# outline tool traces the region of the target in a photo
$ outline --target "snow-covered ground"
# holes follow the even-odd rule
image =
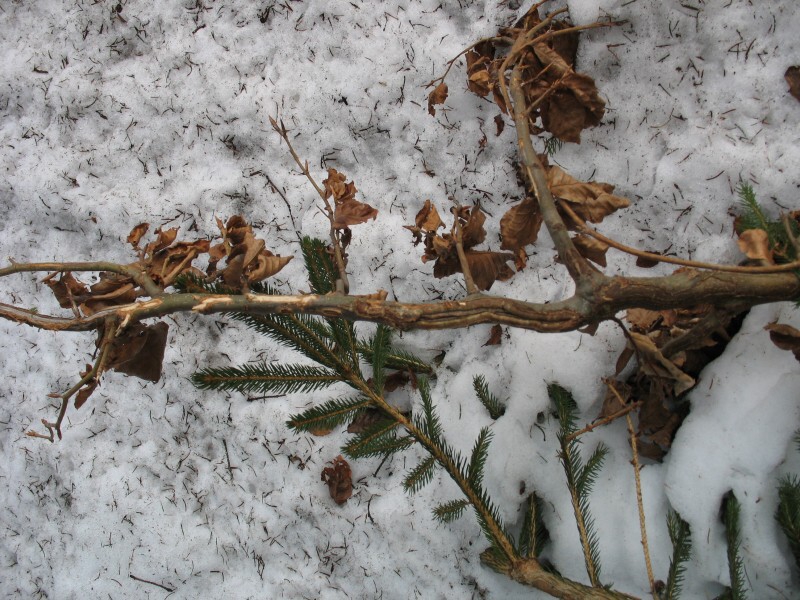
[[[292,131],[294,145],[321,180],[325,163],[349,175],[379,218],[355,229],[350,261],[354,294],[384,289],[404,302],[461,295],[459,278],[435,280],[404,229],[428,197],[444,209],[450,196],[465,204],[479,198],[486,211],[489,246],[498,250],[498,218],[520,193],[515,181],[513,127],[494,137],[496,106],[466,91],[463,60],[449,75],[450,97],[434,119],[427,114],[425,87],[463,47],[509,23],[530,4],[487,0],[364,2],[207,0],[159,1],[0,1],[0,201],[2,208],[0,256],[18,260],[134,260],[124,239],[136,223],[168,224],[197,237],[216,234],[215,216],[246,215],[275,253],[300,255],[295,230],[325,238],[326,224],[315,206],[314,193],[269,125],[268,116],[279,116]],[[471,514],[448,526],[436,525],[429,510],[458,494],[444,475],[410,498],[400,482],[420,453],[353,462],[355,494],[343,507],[333,503],[319,473],[345,440],[340,431],[323,438],[291,434],[283,424],[290,415],[338,391],[249,402],[241,394],[199,392],[186,380],[198,367],[297,358],[224,318],[180,315],[171,320],[163,380],[153,385],[112,372],[83,409],[70,412],[63,441],[53,445],[23,435],[57,410],[46,394],[71,387],[94,347],[89,334],[53,334],[0,322],[0,596],[30,598],[536,598],[542,596],[480,566],[479,553],[486,545]],[[798,208],[800,103],[788,94],[783,72],[800,61],[800,14],[795,1],[566,1],[578,24],[609,14],[627,24],[583,35],[578,68],[594,78],[609,107],[603,124],[554,157],[574,177],[612,182],[634,205],[605,220],[601,231],[632,245],[707,261],[738,262],[731,215],[738,180],[750,181],[768,209]],[[686,598],[712,598],[728,580],[718,504],[730,488],[743,504],[743,555],[753,598],[799,598],[786,544],[773,520],[776,479],[784,472],[800,473],[800,458],[789,440],[800,424],[800,369],[791,354],[774,348],[762,327],[775,319],[800,327],[800,312],[788,304],[755,308],[721,358],[706,369],[691,396],[692,411],[664,462],[641,469],[654,574],[666,578],[670,550],[664,514],[672,506],[692,525],[694,554],[688,569]],[[573,391],[587,422],[595,416],[624,339],[618,328],[605,324],[594,337],[577,333],[546,335],[510,329],[501,346],[483,346],[490,328],[404,334],[399,343],[428,358],[447,350],[432,387],[451,443],[465,451],[490,419],[471,391],[472,376],[482,373],[509,408],[494,428],[486,481],[507,522],[518,523],[525,489],[544,497],[553,543],[546,554],[565,576],[585,580],[579,543],[555,443],[556,422],[547,415],[546,382],[557,381]],[[587,451],[601,440],[612,449],[592,499],[603,560],[603,580],[638,596],[648,592],[625,426],[620,422],[584,436]],[[542,301],[570,294],[569,282],[544,233],[526,271],[492,288],[493,293]],[[39,277],[22,275],[0,281],[0,300],[57,312],[58,307]],[[304,289],[303,261],[295,260],[276,278],[285,289]],[[608,272],[637,273],[629,257],[610,253]]]

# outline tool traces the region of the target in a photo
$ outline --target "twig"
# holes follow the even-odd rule
[[[640,400],[626,405],[624,401],[622,401],[624,408],[600,420],[594,422],[579,430],[574,432],[568,436],[565,441],[569,442],[584,434],[591,432],[595,429],[608,424],[623,416],[627,415],[638,408],[643,404]]]
[[[643,506],[643,500],[640,477],[640,467],[638,455],[637,437],[630,414],[626,414],[626,419],[632,450],[635,485],[641,535],[641,540],[650,589],[652,595],[654,600],[659,600],[656,590],[649,550],[646,528],[645,516]],[[606,380],[606,384],[611,391],[620,402],[624,403],[624,401],[611,381]]]
[[[60,273],[71,272],[111,272],[129,277],[146,292],[149,296],[154,297],[161,295],[163,291],[145,272],[131,265],[125,265],[104,261],[82,262],[52,262],[20,263],[12,262],[11,266],[0,268],[0,277],[23,272],[56,272]]]
[[[176,590],[174,589],[159,583],[153,581],[138,577],[132,574],[129,574],[129,577],[134,580],[140,582],[145,583],[156,586],[163,589],[168,592],[172,593]]]
[[[329,201],[325,192],[317,183],[311,174],[307,161],[302,161],[294,149],[289,139],[287,130],[282,121],[278,123],[274,118],[270,117],[270,122],[273,128],[280,136],[286,144],[293,158],[303,173],[315,189],[324,203],[326,215],[330,223],[330,236],[334,253],[334,257],[339,276],[337,283],[337,292],[344,294],[349,294],[349,283],[344,260],[344,255],[341,243],[341,236],[335,226],[335,212]]]
[[[790,217],[786,214],[781,214],[781,220],[788,238],[794,249],[797,257],[800,258],[800,242],[795,235],[792,227]]]
[[[516,126],[519,151],[525,175],[537,198],[542,216],[556,248],[570,275],[576,283],[579,292],[583,292],[590,283],[603,276],[577,250],[556,207],[554,199],[548,187],[543,167],[532,146],[526,111],[526,102],[521,82],[520,66],[516,65],[511,73],[511,95],[513,99],[513,116]]]
[[[100,352],[91,369],[70,389],[60,395],[61,403],[58,417],[55,422],[50,422],[44,419],[40,420],[48,431],[47,435],[32,431],[26,432],[26,436],[45,439],[55,442],[55,433],[60,441],[62,437],[61,426],[66,413],[69,401],[81,388],[95,380],[103,372],[107,358],[109,349],[117,331],[113,318],[107,318],[103,335],[100,345]]]
[[[639,250],[625,245],[601,234],[588,226],[586,222],[578,215],[572,209],[566,202],[562,202],[558,205],[574,220],[576,225],[581,232],[594,238],[616,249],[631,255],[655,261],[708,270],[724,272],[764,274],[789,272],[800,269],[800,260],[780,265],[760,266],[747,266],[725,265],[700,262],[661,255]]]
[[[463,245],[462,226],[461,228],[458,206],[453,210],[454,218],[454,223],[453,227],[456,244],[457,253],[462,270],[468,295],[472,295],[480,292],[474,281],[468,261],[465,252]]]

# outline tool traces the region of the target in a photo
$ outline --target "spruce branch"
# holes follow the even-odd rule
[[[685,573],[685,563],[689,560],[691,553],[691,531],[688,523],[682,519],[678,513],[672,510],[668,513],[667,520],[668,532],[673,549],[666,586],[662,596],[663,600],[679,600]]]
[[[598,551],[598,542],[588,504],[588,497],[593,483],[600,469],[607,450],[602,444],[598,445],[585,466],[580,456],[579,441],[567,439],[576,430],[577,406],[572,396],[566,389],[552,382],[548,387],[549,395],[556,407],[560,424],[558,438],[561,449],[559,455],[565,474],[580,538],[588,577],[593,587],[602,587],[600,580],[600,567]]]
[[[523,557],[530,558],[535,558],[539,556],[543,550],[545,545],[549,538],[549,533],[544,525],[543,516],[543,501],[537,494],[533,493],[527,497],[525,504],[525,513],[520,538],[519,547],[520,553]]]
[[[327,430],[350,421],[361,411],[372,406],[372,402],[368,399],[361,397],[330,400],[318,406],[313,407],[291,418],[286,424],[292,429],[298,431]]]
[[[193,382],[199,389],[282,394],[308,392],[327,387],[343,380],[339,374],[326,368],[307,365],[290,365],[262,363],[257,365],[246,365],[238,367],[204,368],[191,377]]]
[[[454,500],[440,505],[434,508],[433,513],[437,520],[443,523],[449,523],[454,521],[461,517],[464,511],[470,504],[468,500],[462,499],[460,500]]]
[[[431,454],[407,474],[403,481],[403,486],[406,491],[410,493],[415,493],[420,490],[432,480],[436,470],[437,464],[435,457]]]
[[[740,521],[741,505],[733,492],[729,491],[723,498],[721,509],[722,520],[725,527],[725,536],[727,547],[727,557],[731,584],[727,593],[731,600],[746,600],[744,565],[740,552],[741,540],[741,528]]]
[[[788,541],[798,572],[800,572],[800,480],[795,476],[786,475],[779,480],[778,493],[779,502],[775,514],[775,518]]]
[[[506,409],[494,395],[490,393],[486,380],[482,375],[476,375],[473,379],[473,387],[479,400],[489,412],[490,417],[494,420],[498,419],[504,414]]]

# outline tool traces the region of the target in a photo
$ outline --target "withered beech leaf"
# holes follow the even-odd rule
[[[514,276],[515,272],[507,263],[507,261],[513,261],[515,257],[514,254],[489,251],[479,251],[467,250],[465,254],[474,282],[481,291],[488,291],[496,280],[505,281]]]
[[[422,209],[417,214],[415,218],[415,223],[416,227],[425,232],[433,232],[445,225],[440,216],[436,208],[432,203],[430,199],[427,199],[424,204]]]
[[[636,346],[637,354],[643,363],[639,367],[645,374],[673,381],[674,393],[677,397],[695,385],[695,380],[687,374],[680,370],[674,362],[666,358],[657,347],[650,337],[631,331],[629,334]]]
[[[490,332],[490,336],[483,346],[489,346],[500,345],[502,341],[502,335],[503,331],[500,324],[496,324],[492,326]]]
[[[99,381],[97,377],[94,377],[82,387],[80,389],[77,393],[74,400],[74,407],[79,410],[93,393],[99,385]],[[91,365],[86,365],[86,373],[82,373],[83,377],[92,369]]]
[[[660,261],[652,259],[646,257],[638,256],[635,263],[637,267],[644,268],[652,268],[660,264]],[[655,254],[652,251],[651,254]]]
[[[434,106],[442,104],[446,101],[448,94],[448,87],[446,83],[442,82],[435,89],[431,91],[428,97],[428,111],[431,116],[435,116],[436,112]]]
[[[626,320],[635,328],[644,333],[650,331],[654,324],[661,321],[663,317],[662,313],[658,311],[653,311],[648,309],[636,308],[626,310]]]
[[[149,244],[145,247],[145,252],[150,255],[152,255],[161,250],[171,245],[175,240],[177,236],[178,230],[177,228],[173,228],[165,230],[160,229],[156,229],[157,239]]]
[[[333,227],[337,229],[344,229],[354,225],[360,224],[377,217],[378,211],[368,204],[355,200],[356,188],[354,182],[346,182],[346,176],[335,169],[328,167],[328,177],[323,181],[324,191],[326,198],[334,197],[334,218]]]
[[[480,244],[485,240],[486,232],[483,226],[486,219],[485,215],[476,204],[471,210],[468,218],[462,229],[462,241],[464,249],[470,249]]]
[[[613,195],[614,186],[608,183],[596,182],[582,182],[574,178],[557,166],[546,166],[546,175],[548,186],[554,196],[569,203],[574,212],[587,222],[600,223],[605,217],[619,209],[627,207],[631,204],[626,198]]]
[[[609,417],[622,410],[631,399],[632,391],[631,387],[623,382],[617,381],[612,381],[613,385],[617,392],[616,394],[612,391],[610,387],[607,387],[603,403],[598,418],[601,419]]]
[[[397,371],[387,376],[384,381],[384,392],[389,393],[394,391],[406,385],[410,382],[415,390],[416,388],[416,379],[412,379],[413,371]]]
[[[134,248],[138,247],[139,242],[143,236],[149,229],[149,223],[144,222],[137,225],[132,229],[127,238],[127,242],[131,244]]]
[[[774,264],[774,262],[767,232],[761,229],[747,229],[740,234],[737,243],[741,251],[750,259],[762,261],[767,264]]]
[[[145,325],[141,323],[135,323],[126,328],[122,333],[114,338],[111,346],[105,368],[110,369],[151,382],[156,382],[160,379],[163,359],[168,333],[168,325],[164,322],[159,322],[153,325]]]
[[[800,330],[786,324],[770,323],[765,328],[769,333],[771,341],[779,348],[783,350],[787,350],[792,352],[797,360],[800,361]]]
[[[334,213],[334,228],[341,229],[366,222],[371,219],[375,220],[379,211],[368,204],[357,201],[352,198],[337,204]]]
[[[500,220],[500,231],[502,238],[501,249],[516,252],[525,246],[536,242],[543,220],[538,204],[534,198],[528,197],[519,204],[509,209]]]
[[[587,235],[580,235],[572,239],[576,248],[581,255],[590,260],[603,267],[607,267],[606,254],[609,246],[601,241]]]
[[[790,66],[786,71],[784,77],[789,86],[789,93],[799,101],[800,101],[800,66]]]
[[[73,276],[71,272],[65,272],[57,280],[53,278],[49,278],[44,281],[51,290],[62,308],[72,308],[74,301],[76,306],[82,302],[82,297],[86,295],[89,291],[87,287]]]
[[[346,460],[340,455],[332,461],[332,466],[324,468],[321,475],[321,480],[327,484],[329,489],[329,493],[336,503],[340,505],[346,502],[352,495],[352,476],[350,467]]]
[[[505,124],[502,114],[495,115],[494,121],[496,128],[496,136],[500,136],[504,130]]]
[[[544,66],[545,80],[553,89],[541,89],[540,96],[547,92],[551,92],[541,101],[540,112],[544,128],[563,141],[579,143],[581,130],[600,124],[604,114],[605,102],[599,95],[593,79],[587,75],[574,72],[571,67],[558,52],[547,44],[540,42],[533,45],[535,55]],[[537,87],[542,88],[542,82]]]

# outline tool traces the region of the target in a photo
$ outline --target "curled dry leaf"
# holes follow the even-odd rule
[[[327,484],[329,489],[329,493],[336,503],[340,505],[346,502],[352,495],[352,476],[350,467],[346,460],[340,455],[331,462],[332,466],[324,468],[321,475],[321,480]]]
[[[441,105],[446,101],[448,94],[448,87],[446,83],[442,82],[431,91],[428,97],[428,111],[431,116],[435,116],[436,112],[435,105]]]
[[[127,238],[127,242],[131,244],[134,248],[138,248],[139,242],[144,234],[148,231],[149,227],[149,223],[140,223],[133,228]]]
[[[528,245],[536,242],[543,220],[538,203],[533,197],[527,197],[519,204],[508,210],[500,220],[500,231],[502,238],[501,249],[516,252]]]
[[[767,232],[762,229],[748,229],[739,234],[739,239],[736,241],[740,249],[749,259],[761,261],[763,264],[770,265],[774,264],[773,253],[770,247],[769,238]]]
[[[765,328],[769,333],[771,341],[779,348],[783,350],[787,350],[792,352],[797,360],[800,361],[800,330],[786,324],[770,323]]]
[[[73,276],[71,272],[63,273],[57,280],[53,276],[49,277],[44,281],[51,290],[62,308],[71,308],[78,305],[83,301],[83,297],[89,293],[88,288]]]
[[[574,178],[557,166],[553,165],[548,165],[546,155],[540,155],[546,170],[547,184],[553,196],[569,203],[574,212],[585,221],[593,223],[600,223],[607,216],[619,209],[630,206],[630,201],[625,198],[613,195],[614,186],[608,183],[596,182],[582,182]],[[571,219],[565,216],[565,222],[571,223]]]
[[[335,169],[329,167],[327,179],[323,180],[324,191],[326,199],[332,197],[334,201],[333,227],[337,229],[345,229],[351,226],[363,223],[377,217],[378,211],[368,204],[355,200],[356,188],[354,182],[346,182],[346,176]]]
[[[160,379],[163,360],[168,333],[168,325],[164,322],[159,322],[153,325],[145,325],[141,323],[135,323],[124,329],[121,334],[114,337],[108,352],[105,368],[116,371],[148,381],[156,382]]]
[[[251,284],[261,281],[276,274],[285,267],[292,258],[277,256],[268,250],[264,241],[255,237],[251,226],[240,215],[234,215],[224,225],[220,219],[216,221],[223,237],[222,243],[213,246],[207,245],[203,251],[209,252],[208,275],[221,278],[227,286],[237,288],[244,282]],[[219,272],[216,265],[223,257],[226,258],[226,266]]]
[[[529,102],[541,101],[540,110],[544,129],[563,141],[579,143],[581,130],[600,124],[604,113],[605,103],[600,97],[593,79],[585,74],[576,73],[572,67],[556,49],[547,43],[540,42],[533,45],[534,52],[543,67],[540,73],[541,80],[538,86],[535,81],[530,88],[536,91],[530,95]]]
[[[695,380],[680,369],[673,360],[667,359],[661,352],[650,337],[632,331],[629,334],[636,346],[637,353],[644,364],[640,365],[640,369],[645,373],[652,376],[673,381],[674,395],[678,396],[691,388],[695,385]]]
[[[496,324],[492,326],[490,332],[490,336],[483,346],[489,346],[500,345],[502,342],[502,334],[503,332],[501,324]]]
[[[606,258],[606,253],[609,247],[608,245],[588,235],[580,235],[572,239],[576,248],[581,255],[590,260],[603,267],[607,267]]]
[[[789,86],[789,93],[799,101],[800,101],[800,66],[790,66],[786,71],[784,76],[786,81]]]

